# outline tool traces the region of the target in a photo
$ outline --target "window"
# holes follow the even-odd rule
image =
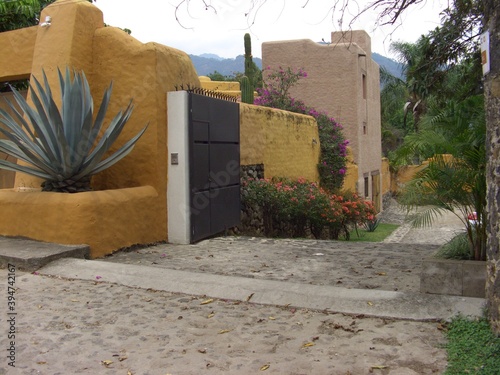
[[[367,88],[366,75],[364,74],[362,74],[362,89],[363,99],[367,99]]]
[[[364,178],[364,194],[365,198],[368,198],[369,196],[369,178],[370,177],[366,176]]]

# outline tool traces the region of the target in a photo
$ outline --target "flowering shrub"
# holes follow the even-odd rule
[[[307,77],[307,73],[303,69],[299,69],[295,72],[290,68],[284,69],[281,67],[276,71],[272,71],[269,66],[266,70],[270,71],[265,75],[264,88],[257,88],[258,95],[253,104],[286,110],[292,112],[309,115],[315,118],[318,124],[321,152],[320,162],[318,165],[321,186],[330,191],[336,191],[342,186],[346,170],[346,149],[349,142],[345,138],[342,132],[342,126],[324,112],[320,112],[310,107],[306,106],[303,101],[292,98],[289,93],[290,88],[297,83],[299,79]]]
[[[307,235],[308,231],[316,238],[327,236],[332,239],[338,239],[342,234],[349,240],[349,231],[357,225],[365,223],[375,219],[375,211],[373,203],[360,198],[356,194],[340,195],[330,194],[316,183],[307,181],[303,179],[294,180],[284,179],[251,179],[243,181],[243,202],[245,206],[259,207],[263,216],[264,234],[268,236],[277,235],[295,237],[303,237]]]

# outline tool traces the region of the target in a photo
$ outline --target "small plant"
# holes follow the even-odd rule
[[[381,221],[379,218],[374,218],[374,219],[366,221],[366,222],[364,225],[366,231],[369,232],[375,232],[375,231],[378,227]]]
[[[466,260],[471,260],[470,244],[466,233],[460,233],[439,248],[434,257],[447,259]]]
[[[112,154],[105,157],[112,144],[116,141],[133,110],[132,100],[125,110],[118,113],[98,140],[110,99],[112,84],[106,89],[94,121],[93,101],[85,74],[74,72],[73,80],[68,67],[64,77],[58,69],[62,105],[60,111],[55,102],[45,72],[43,72],[44,86],[34,77],[34,85],[37,90],[30,83],[31,95],[35,108],[30,107],[25,99],[14,89],[13,94],[22,112],[18,111],[12,103],[8,102],[13,116],[0,108],[0,121],[8,128],[0,130],[7,138],[0,140],[0,151],[12,156],[30,165],[17,164],[0,159],[0,168],[17,172],[21,172],[44,179],[42,191],[66,192],[71,193],[91,190],[90,183],[91,176],[113,165],[130,153],[135,144],[145,131],[147,126]],[[23,116],[23,111],[27,121]]]

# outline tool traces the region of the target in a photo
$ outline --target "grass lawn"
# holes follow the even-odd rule
[[[358,235],[355,230],[351,232],[350,242],[351,241],[380,242],[384,240],[388,236],[396,229],[400,226],[396,224],[392,224],[380,223],[374,232],[369,232],[362,228],[358,228]]]
[[[445,375],[479,374],[486,375],[496,375],[500,374],[500,337],[496,337],[493,333],[489,325],[488,321],[484,318],[477,320],[470,320],[463,317],[458,317],[453,319],[449,326],[446,334],[448,341],[446,347],[448,354],[448,366]]]

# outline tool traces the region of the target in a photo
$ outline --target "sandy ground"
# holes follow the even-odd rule
[[[5,355],[0,366],[0,374],[173,374],[306,374],[441,374],[446,365],[446,354],[442,347],[444,340],[439,323],[403,321],[328,314],[322,312],[217,300],[132,288],[100,282],[66,280],[26,274],[17,278],[16,355],[15,369],[10,368]],[[8,348],[8,342],[2,334],[1,348]],[[6,270],[1,270],[0,275],[6,281]]]
[[[0,346],[4,351],[0,361],[0,374],[152,374],[156,375],[237,374],[341,375],[368,374],[442,374],[447,364],[442,325],[438,322],[418,322],[351,316],[280,306],[266,306],[140,289],[97,281],[71,280],[17,272],[15,283],[15,368],[11,367],[6,354],[12,340],[8,338],[8,308],[6,292],[2,301]],[[419,261],[434,251],[436,242],[444,240],[435,231],[419,232],[406,230],[400,233],[397,242],[382,244],[362,244],[307,241],[224,238],[207,241],[192,247],[163,245],[119,253],[105,260],[229,275],[356,288],[418,291]],[[457,228],[454,223],[441,223],[441,233]],[[8,282],[7,270],[0,270],[0,276],[7,290]],[[418,238],[427,244],[419,246]]]

